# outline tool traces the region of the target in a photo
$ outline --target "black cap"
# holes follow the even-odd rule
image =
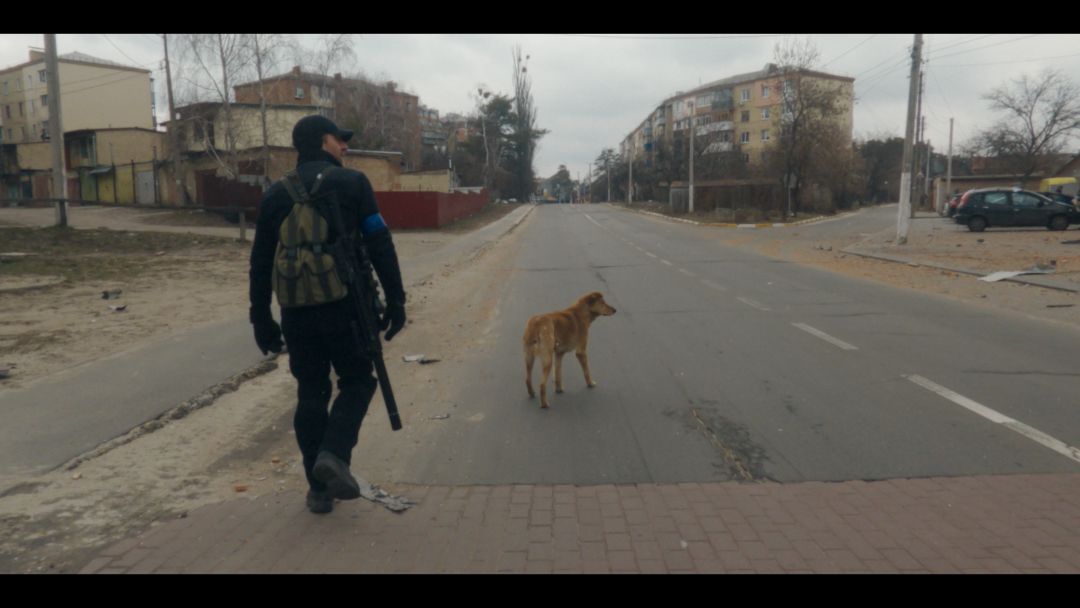
[[[315,148],[321,148],[323,135],[332,134],[347,142],[353,135],[352,131],[339,129],[333,121],[321,115],[311,115],[300,119],[294,127],[292,135],[293,145],[297,150]]]

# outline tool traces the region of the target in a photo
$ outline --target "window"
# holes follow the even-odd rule
[[[764,120],[768,120],[770,117],[770,109],[768,108],[763,108],[761,112],[761,119]]]
[[[785,93],[789,93],[792,91],[793,85],[792,81],[790,80],[784,80],[783,83],[783,92]]]
[[[19,102],[19,116],[21,117],[25,115],[24,108],[25,105],[24,102]]]
[[[30,101],[30,115],[35,117],[36,113],[36,100],[32,99]]]
[[[750,158],[749,154],[745,153],[743,154],[742,155],[742,160],[745,164],[750,162]]]
[[[765,130],[761,130],[761,141],[766,142],[764,141],[769,141],[769,130],[767,129],[763,129]]]
[[[1039,197],[1029,194],[1020,192],[1022,193],[1013,193],[1013,202],[1014,206],[1022,208],[1031,209],[1038,208],[1043,201]]]
[[[770,97],[771,89],[771,87],[767,85],[762,85],[761,89],[762,93],[761,94],[763,98],[767,98]]]
[[[47,95],[42,95],[41,98],[41,106],[43,109],[47,109],[48,105],[47,100]]]
[[[983,203],[988,205],[999,206],[1008,206],[1008,193],[1004,192],[988,192],[983,195]]]
[[[39,78],[40,82],[44,83],[47,82],[47,71],[45,70],[40,70],[39,73]]]
[[[2,94],[7,96],[8,92],[8,81],[4,81],[2,85]]]
[[[295,98],[298,99],[303,99],[304,97],[304,90],[302,86],[297,86],[295,92]]]
[[[25,126],[24,125],[21,129],[22,141],[28,141],[28,137],[27,130]]]
[[[10,141],[13,139],[13,132],[11,128],[7,128],[7,140]]]
[[[11,107],[12,106],[9,105],[5,106],[5,114],[6,118],[10,119],[12,118],[11,111]]]
[[[748,132],[744,132],[740,134],[740,143],[749,143],[750,141],[750,133]]]
[[[750,112],[748,111],[742,111],[741,114],[741,122],[749,122],[750,120]]]
[[[750,89],[742,89],[740,93],[741,97],[740,96],[741,101],[749,101],[750,99]]]

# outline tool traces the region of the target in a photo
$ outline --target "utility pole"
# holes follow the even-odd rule
[[[922,34],[916,34],[912,54],[912,62],[909,86],[909,98],[905,140],[902,167],[896,244],[901,245],[906,244],[910,225],[911,211],[911,193],[912,151],[915,126],[915,116],[919,83],[922,43]]]
[[[914,218],[916,208],[920,205],[921,201],[916,201],[915,196],[915,192],[921,191],[921,183],[918,179],[918,170],[921,166],[920,146],[923,140],[925,129],[925,118],[922,114],[922,101],[924,89],[924,74],[921,69],[921,63],[920,61],[919,72],[919,85],[917,101],[916,118],[916,133],[915,146],[912,161],[912,174],[915,178],[912,185],[912,203],[910,217]]]
[[[628,187],[628,193],[627,191],[628,199],[628,205],[632,205],[632,183],[633,185],[632,176],[632,172],[633,148],[632,143],[628,150],[628,164],[629,168]]]
[[[56,201],[56,225],[60,227],[67,227],[65,166],[63,150],[64,145],[59,72],[55,34],[45,34],[47,86],[49,121],[49,135],[52,159],[52,194]]]
[[[611,186],[609,164],[609,156],[605,156],[605,172],[607,176],[607,197],[606,202],[611,202]]]
[[[927,139],[925,148],[926,156],[926,162],[924,176],[924,190],[923,194],[928,197],[931,178],[930,174],[933,149],[931,140]]]
[[[694,158],[695,154],[694,133],[694,109],[691,103],[690,116],[690,140],[689,163],[689,177],[688,200],[688,212],[693,215],[694,209]]]
[[[170,137],[171,153],[173,161],[173,170],[176,189],[176,195],[180,204],[185,206],[188,202],[183,185],[182,165],[179,128],[175,111],[168,48],[168,34],[162,34],[164,47],[168,105],[169,111],[168,129]]]
[[[953,118],[950,118],[950,127],[947,164],[946,187],[946,200],[948,200],[952,193],[951,182],[952,172],[951,168],[953,136]]]

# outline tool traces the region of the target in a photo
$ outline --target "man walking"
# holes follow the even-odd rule
[[[397,257],[391,235],[378,210],[371,184],[363,173],[341,167],[352,132],[340,129],[329,119],[316,115],[303,118],[293,128],[293,144],[299,153],[297,167],[267,191],[261,203],[250,261],[250,317],[257,345],[263,353],[282,351],[282,334],[288,349],[290,370],[298,383],[298,404],[293,422],[309,487],[306,502],[311,513],[330,513],[335,498],[345,500],[359,498],[359,486],[349,468],[361,425],[376,388],[372,361],[356,346],[351,329],[356,314],[349,304],[345,287],[328,252],[339,237],[339,226],[325,209],[328,204],[339,204],[344,231],[357,237],[353,241],[365,248],[386,296],[386,312],[381,322],[388,342],[405,326],[405,296]],[[271,315],[271,292],[276,293],[281,310],[280,328]],[[339,393],[328,412],[332,390],[330,367],[337,373]]]

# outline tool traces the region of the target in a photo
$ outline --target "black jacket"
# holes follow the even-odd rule
[[[334,189],[337,193],[346,230],[355,233],[357,244],[365,247],[388,302],[404,304],[405,296],[396,252],[389,230],[385,227],[368,234],[362,234],[358,228],[366,219],[379,213],[372,187],[368,179],[362,172],[342,168],[325,177],[319,193]],[[250,261],[250,314],[253,321],[269,312],[272,295],[272,272],[281,224],[291,212],[294,202],[279,180],[266,192],[261,203]],[[298,160],[297,171],[306,188],[311,189],[318,174],[333,166],[342,167],[338,160],[323,150],[310,154],[302,154]],[[333,218],[326,218],[330,227],[329,236],[331,241],[337,238]],[[333,304],[299,308],[294,310],[321,309],[325,307],[342,308]]]

